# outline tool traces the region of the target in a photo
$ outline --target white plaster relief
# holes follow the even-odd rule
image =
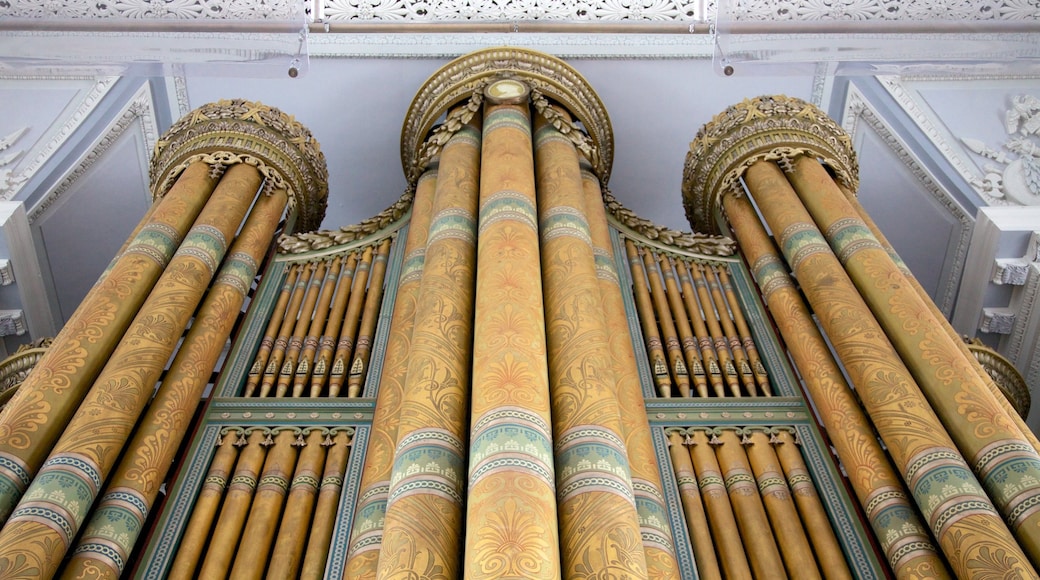
[[[961,140],[970,151],[981,158],[997,162],[1000,166],[987,161],[982,167],[982,176],[974,175],[968,180],[976,190],[989,196],[1006,200],[1010,203],[1020,205],[1040,205],[1040,126],[1040,97],[1028,94],[1020,94],[1012,97],[1005,113],[1004,126],[1009,138],[997,149],[979,139],[964,136]]]
[[[973,219],[937,182],[933,176],[924,168],[908,147],[892,130],[854,85],[850,84],[842,117],[842,127],[855,139],[860,121],[865,122],[880,137],[884,140],[886,147],[898,157],[905,167],[909,169],[926,192],[959,222],[959,233],[950,244],[954,246],[948,254],[941,287],[935,302],[946,317],[951,316],[957,292],[957,285],[963,272],[971,238]]]
[[[64,77],[35,76],[31,77],[14,77],[0,75],[5,80],[57,81],[78,80],[88,80],[92,84],[82,92],[82,97],[73,110],[59,127],[52,127],[45,136],[46,142],[43,146],[32,147],[36,152],[32,160],[16,174],[7,178],[15,183],[10,187],[5,187],[0,182],[0,201],[12,199],[19,191],[22,185],[32,177],[54,154],[58,149],[88,117],[104,96],[117,81],[117,77],[87,78],[70,76]]]
[[[5,286],[13,284],[15,281],[15,276],[11,262],[7,259],[0,259],[0,286]]]
[[[881,20],[1036,20],[1040,19],[1035,0],[833,0],[829,1],[809,0],[732,0],[726,12],[728,16],[739,21],[815,20],[846,21]]]
[[[37,18],[97,18],[139,20],[177,19],[182,20],[269,20],[294,18],[302,11],[303,3],[293,0],[165,0],[161,1],[147,0],[112,0],[105,2],[95,2],[83,0],[50,1],[32,0],[7,0],[0,3],[0,17]]]
[[[1011,334],[1016,318],[1016,311],[1009,307],[992,308],[988,307],[983,309],[981,323],[979,328],[980,332],[1004,335]]]
[[[20,310],[0,310],[0,336],[9,336],[26,334],[27,328],[24,318],[24,311]]]
[[[46,213],[48,209],[62,197],[76,181],[82,177],[109,149],[127,131],[135,124],[142,133],[142,152],[138,157],[142,162],[142,174],[147,176],[147,162],[157,140],[158,131],[149,84],[144,82],[124,107],[121,113],[106,129],[90,148],[88,153],[80,159],[78,163],[66,173],[58,183],[33,207],[28,216],[30,224],[34,223]]]

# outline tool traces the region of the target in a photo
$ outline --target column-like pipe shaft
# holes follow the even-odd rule
[[[333,303],[328,316],[328,321],[319,341],[319,349],[315,357],[310,386],[310,398],[318,398],[327,385],[328,377],[348,302],[351,295],[355,271],[358,266],[358,253],[352,253],[343,267],[333,299]]]
[[[949,577],[946,568],[888,456],[878,441],[873,427],[843,375],[786,268],[748,199],[743,197],[725,196],[723,203],[729,223],[741,246],[768,307],[796,365],[841,461],[846,467],[852,487],[891,567],[899,577]]]
[[[5,521],[57,440],[173,255],[175,250],[207,201],[216,184],[206,163],[191,164],[181,175],[173,187],[156,205],[122,255],[87,295],[0,415],[0,522]]]
[[[469,484],[467,501],[465,575],[468,579],[527,576],[550,579],[560,577],[560,564],[548,374],[541,278],[538,274],[540,261],[530,114],[527,105],[488,105],[484,112],[481,166],[473,368]],[[521,544],[515,543],[518,536],[527,539]]]
[[[362,311],[364,307],[374,254],[373,246],[368,246],[364,251],[355,273],[352,290],[340,331],[335,353],[331,360],[333,361],[328,377],[328,397],[338,397],[341,389],[346,379],[347,367],[353,354]]]
[[[260,384],[269,359],[274,347],[275,341],[282,324],[294,288],[304,266],[303,264],[295,263],[289,267],[278,298],[271,314],[252,366],[248,374],[243,393],[243,397],[252,397]]]
[[[833,528],[817,493],[794,437],[787,430],[781,430],[777,435],[774,449],[781,466],[801,519],[808,534],[821,569],[829,580],[833,578],[839,580],[852,578]],[[930,575],[935,578],[940,575]]]
[[[1030,577],[1036,573],[932,409],[860,295],[779,168],[773,163],[758,161],[743,176],[771,230],[777,233],[778,242],[843,364],[873,422],[956,574],[966,576],[988,570],[994,573],[1014,572]],[[985,557],[995,549],[1004,551],[1005,557],[998,562]]]
[[[716,268],[705,264],[703,271],[704,276],[707,281],[712,299],[719,317],[724,337],[728,342],[733,358],[735,368],[741,383],[750,396],[757,396],[757,386],[755,382],[747,354],[744,351],[743,345],[733,323],[731,314],[716,275]]]
[[[283,517],[278,527],[278,535],[272,552],[267,574],[271,578],[297,578],[312,518],[321,475],[325,461],[326,449],[322,444],[324,437],[322,429],[314,428],[308,433],[298,457],[296,468],[289,486]]]
[[[740,439],[733,428],[721,430],[715,450],[724,483],[728,493],[743,544],[756,579],[785,579],[784,564],[779,553],[757,486]],[[801,572],[810,573],[806,570]]]
[[[682,289],[682,299],[693,326],[694,334],[698,343],[705,371],[711,384],[716,397],[725,397],[725,386],[718,361],[718,357],[707,329],[698,301],[698,296],[684,260],[669,258],[669,262],[674,266],[679,278]]]
[[[700,358],[697,339],[694,335],[690,325],[690,317],[687,315],[670,256],[663,254],[658,256],[658,262],[665,281],[665,290],[672,315],[686,360],[686,365],[699,397],[708,397],[707,379],[703,363]]]
[[[679,571],[672,534],[667,522],[668,514],[662,490],[661,472],[657,462],[647,415],[630,331],[625,313],[625,306],[599,180],[587,165],[582,165],[582,175],[585,206],[595,257],[596,268],[603,305],[623,434],[628,451],[634,494],[648,570],[648,577],[652,579],[679,579]]]
[[[199,494],[192,508],[192,512],[168,575],[169,580],[192,580],[197,578],[196,569],[204,551],[209,542],[209,534],[221,503],[228,488],[231,472],[239,455],[238,442],[244,439],[244,435],[230,432],[224,435],[214,456]]]
[[[633,280],[633,289],[634,297],[653,376],[658,394],[665,399],[670,397],[672,384],[663,346],[658,328],[645,270],[637,248],[631,240],[626,240],[626,252]]]
[[[198,575],[187,576],[191,578],[226,578],[232,563],[250,507],[256,490],[258,477],[264,464],[267,451],[265,441],[269,435],[264,429],[257,428],[252,430],[249,434],[244,447],[240,453],[218,517],[208,543],[208,548]],[[193,574],[194,569],[188,571],[186,568],[182,571]],[[206,538],[207,530],[201,530]]]
[[[289,394],[300,353],[303,349],[305,339],[312,322],[312,317],[318,302],[319,295],[324,285],[328,264],[324,261],[319,261],[315,266],[299,312],[289,340],[282,365],[278,374],[275,392],[275,396],[279,398],[284,397]]]
[[[267,251],[288,199],[285,190],[276,190],[259,198],[234,243],[157,392],[136,430],[124,456],[115,470],[107,489],[79,540],[72,562],[65,567],[64,577],[76,577],[88,568],[117,579],[136,542],[183,439],[185,432],[239,314],[260,262]]]
[[[721,373],[730,390],[731,395],[735,397],[741,397],[740,385],[737,374],[734,358],[729,349],[729,343],[723,332],[719,321],[723,313],[717,313],[710,292],[701,264],[694,262],[689,262],[689,272],[695,286],[709,334],[721,368]]]
[[[749,434],[750,443],[745,449],[767,514],[788,575],[795,578],[822,578],[817,564],[779,462],[766,434],[758,429]],[[828,579],[833,571],[827,570]],[[837,570],[832,577],[837,577]]]
[[[318,580],[323,578],[340,501],[351,441],[350,434],[345,430],[340,430],[323,442],[323,446],[327,448],[324,469],[319,489],[306,550],[299,576],[300,580]]]
[[[705,431],[696,430],[689,437],[689,451],[697,478],[697,482],[708,517],[713,543],[718,553],[725,579],[750,580],[752,576],[744,548],[719,464]]]
[[[577,151],[571,141],[539,115],[535,120],[535,152],[543,282],[558,483],[559,526],[564,576],[576,575],[589,568],[604,576],[646,578],[647,572],[634,498],[627,450],[625,446],[609,351],[609,344],[585,205]]]
[[[283,316],[279,321],[278,331],[265,367],[260,384],[259,397],[264,398],[269,396],[276,385],[289,346],[289,342],[297,321],[313,276],[316,265],[309,261],[303,267],[290,294],[290,299]]]
[[[669,362],[669,369],[674,383],[682,397],[691,397],[689,373],[684,361],[684,357],[663,286],[657,258],[652,249],[641,249],[640,252],[649,281],[651,297],[664,344],[664,348]]]
[[[480,164],[480,117],[475,117],[451,137],[442,150],[431,223],[421,281],[400,417],[377,576],[381,580],[411,577],[415,568],[437,568],[448,578],[458,577],[462,542],[463,494],[466,471],[467,416],[472,360],[472,333],[476,252],[476,226]]]
[[[116,348],[16,509],[0,533],[0,563],[26,562],[39,567],[42,577],[54,574],[125,445],[145,406],[153,394],[156,383],[222,260],[229,240],[234,236],[259,188],[261,174],[249,165],[234,165],[226,171],[212,196],[128,329],[125,337]]]
[[[303,349],[300,354],[293,381],[292,396],[296,398],[303,396],[310,379],[314,357],[317,351],[320,339],[328,323],[328,317],[337,284],[341,271],[344,256],[335,256],[329,265],[326,274],[309,329],[303,343]]]
[[[763,365],[740,305],[735,291],[730,282],[725,266],[718,266],[715,270],[733,315],[733,319],[739,336],[749,360],[750,367],[756,381],[763,395],[768,396],[772,395],[767,372]]]
[[[965,356],[945,331],[887,253],[873,236],[822,165],[816,159],[800,156],[794,160],[788,179],[842,262],[849,275],[914,377],[931,406],[943,423],[1034,564],[1040,565],[1040,511],[1032,508],[1040,503],[1040,458],[993,394],[986,387]]]
[[[362,473],[344,576],[354,579],[365,580],[375,578],[377,561],[382,540],[383,526],[401,404],[403,396],[416,310],[437,179],[437,169],[426,170],[417,182],[405,244],[404,255],[386,347],[369,442]]]

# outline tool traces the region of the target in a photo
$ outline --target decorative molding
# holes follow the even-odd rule
[[[37,339],[48,336],[55,336],[60,327],[52,311],[47,291],[44,285],[39,256],[32,235],[24,203],[20,201],[0,201],[0,231],[5,241],[11,266],[18,281],[16,285],[18,298],[25,315],[25,323],[32,337]]]
[[[372,237],[381,232],[392,235],[403,225],[400,221],[410,211],[414,193],[410,188],[389,207],[373,217],[354,225],[343,226],[335,230],[322,230],[281,235],[278,239],[278,253],[285,255],[301,254],[335,248],[345,250],[339,247]]]
[[[640,217],[624,206],[613,196],[609,190],[603,189],[603,196],[605,207],[609,215],[621,225],[638,235],[657,244],[674,249],[679,249],[708,256],[733,256],[736,251],[736,241],[724,236],[679,231],[656,225],[650,221]],[[626,232],[626,237],[632,237]]]
[[[835,21],[854,22],[867,20],[890,21],[918,21],[951,20],[988,21],[997,20],[1020,21],[1040,21],[1035,2],[1028,0],[988,0],[984,1],[964,0],[949,1],[931,0],[848,0],[837,2],[825,2],[809,0],[733,0],[724,15],[734,21]]]
[[[79,159],[75,166],[66,171],[61,180],[54,186],[33,206],[28,216],[30,224],[34,224],[45,215],[49,208],[59,201],[78,180],[82,178],[135,123],[139,126],[143,140],[140,159],[144,160],[149,158],[152,146],[156,143],[158,130],[149,83],[142,83],[141,87],[124,106],[120,114],[93,143],[86,154]],[[142,166],[142,173],[146,173],[147,167]]]
[[[45,81],[64,80],[88,80],[94,82],[85,92],[74,110],[65,120],[59,128],[50,131],[47,143],[40,148],[33,159],[21,169],[17,177],[13,178],[13,187],[3,188],[0,182],[0,201],[13,199],[20,189],[55,153],[95,109],[101,100],[115,84],[119,77],[103,77],[99,78],[78,76],[15,76],[3,75],[4,80],[41,80]]]
[[[179,74],[172,77],[172,82],[174,87],[178,117],[179,118],[188,114],[191,110],[190,102],[187,89],[187,82],[186,78],[183,74]]]
[[[1032,370],[1040,364],[1040,261],[1035,261],[1030,264],[1026,282],[1016,290],[1017,295],[1013,297],[1012,304],[1018,314],[1013,327],[1002,349],[1002,353],[1020,369],[1024,370],[1029,384],[1034,387],[1040,387],[1040,382]]]
[[[893,130],[873,108],[855,86],[850,84],[842,117],[842,125],[854,139],[857,134],[860,121],[864,122],[884,141],[886,148],[896,155],[903,164],[913,175],[930,196],[958,220],[960,227],[959,237],[955,240],[956,246],[947,256],[943,270],[949,272],[943,277],[940,295],[936,297],[936,304],[947,318],[951,315],[957,295],[958,284],[961,279],[964,270],[974,224],[974,220],[938,183],[928,170],[924,168],[903,140],[898,137]]]
[[[584,2],[539,0],[496,0],[492,2],[466,2],[455,0],[426,1],[418,0],[318,0],[316,19],[331,22],[390,22],[527,21],[598,22],[704,22],[715,15],[708,15],[705,1],[661,0],[653,2],[620,2],[608,0],[597,0]]]
[[[24,313],[22,309],[13,310],[9,309],[7,310],[0,310],[0,336],[5,336],[22,335],[28,330],[24,319]]]
[[[15,275],[10,260],[6,259],[0,259],[0,286],[6,286],[15,283]]]
[[[313,34],[308,35],[308,49],[311,58],[453,58],[492,46],[522,46],[547,52],[564,59],[596,58],[712,59],[714,45],[709,34],[682,32],[651,34],[645,32],[598,34],[575,32],[486,32],[479,34],[456,32],[417,32],[389,34],[373,32]]]
[[[1011,333],[1016,319],[1016,310],[1007,307],[995,308],[987,307],[983,309],[979,331],[987,333],[1006,335]]]
[[[1035,137],[1040,135],[1040,98],[1034,95],[1020,94],[1011,97],[1011,106],[1005,111],[1004,128],[1008,136],[999,149],[993,149],[979,139],[962,137],[961,142],[975,155],[1002,164],[1003,168],[988,163],[982,167],[982,176],[975,174],[968,179],[975,191],[988,198],[994,197],[1005,203],[1015,205],[1040,205],[1040,141]],[[1013,158],[1009,153],[1018,155]]]
[[[739,180],[748,167],[760,160],[780,161],[805,153],[818,158],[835,173],[835,179],[851,191],[858,190],[859,175],[858,161],[848,133],[820,109],[803,100],[782,95],[774,95],[746,99],[718,114],[698,131],[687,154],[683,171],[682,197],[687,219],[695,230],[715,234],[720,233],[715,218],[716,212],[721,210],[721,196],[729,192],[742,193]]]
[[[42,2],[38,0],[10,0],[0,3],[0,18],[46,19],[51,18],[124,20],[134,22],[163,20],[255,20],[266,21],[302,18],[303,3],[296,0],[228,0],[217,2],[202,0],[167,0],[160,2],[145,0],[122,0],[106,2],[75,1],[71,2]]]

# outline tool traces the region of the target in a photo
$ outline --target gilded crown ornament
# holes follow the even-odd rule
[[[199,107],[175,123],[158,141],[150,163],[150,179],[153,198],[162,197],[172,187],[177,177],[187,166],[196,161],[204,161],[218,174],[231,165],[243,163],[256,167],[265,178],[267,189],[284,188],[290,196],[290,206],[298,212],[295,231],[309,231],[317,229],[324,217],[328,194],[328,173],[325,158],[311,132],[291,116],[275,108],[257,102],[235,99],[222,100]]]

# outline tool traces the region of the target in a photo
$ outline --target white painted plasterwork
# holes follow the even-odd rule
[[[963,179],[968,182],[988,206],[1015,205],[1013,201],[1005,198],[999,192],[995,194],[986,185],[986,173],[976,163],[972,153],[962,144],[962,139],[973,137],[969,135],[954,135],[920,94],[919,87],[940,85],[952,91],[996,87],[1012,89],[1026,84],[1035,86],[1040,84],[1040,78],[1033,76],[990,75],[986,76],[949,78],[930,77],[924,78],[885,76],[877,77],[880,83]],[[1003,119],[994,117],[993,124],[1002,124]]]
[[[603,34],[540,32],[491,32],[479,33],[426,32],[420,33],[404,32],[391,34],[358,32],[347,34],[310,34],[306,43],[311,57],[355,58],[360,57],[401,58],[452,58],[491,46],[517,46],[543,51],[562,59],[577,58],[711,58],[714,48],[711,35],[686,32],[672,34],[622,33]]]
[[[1032,21],[1040,19],[1036,0],[794,0],[730,0],[723,3],[723,13],[737,21],[796,20],[818,21],[822,20],[845,21],[880,20],[886,21],[909,20],[1017,20]]]
[[[138,157],[142,175],[148,175],[147,163],[158,137],[158,130],[150,87],[148,83],[142,83],[141,87],[124,106],[118,116],[105,129],[88,150],[39,201],[30,211],[28,217],[30,223],[34,223],[48,211],[69,189],[80,178],[129,130],[135,126],[142,134],[142,149]],[[147,196],[146,187],[141,194]]]
[[[888,124],[854,85],[850,84],[848,90],[841,124],[855,142],[860,122],[866,123],[885,143],[888,149],[899,158],[905,167],[909,169],[923,189],[959,222],[959,234],[952,240],[943,265],[941,283],[935,303],[948,318],[952,313],[960,279],[964,268],[972,233],[973,219],[957,201],[953,199],[945,189],[940,186],[934,176],[925,168],[903,140],[899,138]]]
[[[40,262],[32,237],[24,205],[21,201],[0,201],[0,233],[3,237],[8,249],[10,261],[13,267],[17,291],[26,320],[26,326],[33,339],[50,336],[55,336],[59,328],[51,310],[47,296],[40,267]]]
[[[74,18],[144,20],[172,19],[185,20],[269,20],[297,18],[301,14],[306,4],[299,0],[135,0],[113,0],[102,2],[82,0],[6,0],[0,3],[0,18]]]
[[[37,172],[88,117],[95,109],[100,101],[117,81],[117,77],[106,77],[98,78],[69,76],[63,77],[45,77],[39,76],[25,77],[0,74],[0,82],[10,82],[20,85],[38,86],[45,89],[57,82],[64,84],[72,83],[83,85],[78,97],[67,109],[68,113],[63,120],[59,118],[27,153],[26,157],[31,157],[31,161],[19,167],[18,172],[10,179],[16,186],[0,190],[0,201],[12,199],[19,193],[21,186]]]

